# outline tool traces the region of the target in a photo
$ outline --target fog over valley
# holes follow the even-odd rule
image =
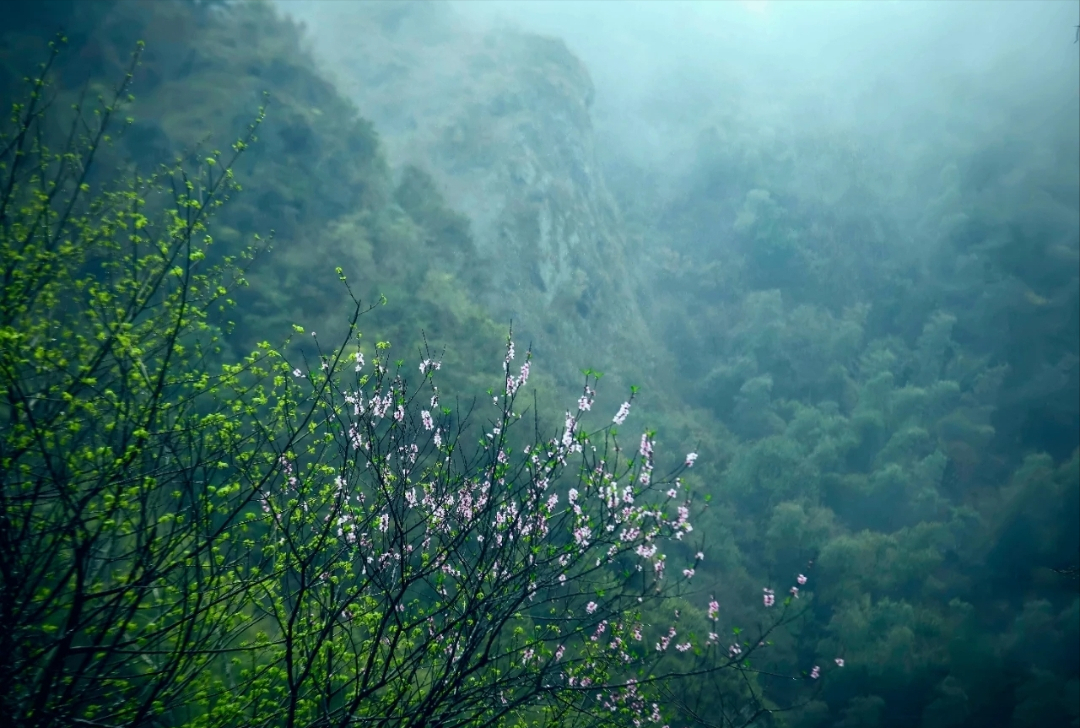
[[[17,0],[3,8],[0,49],[0,277],[0,654],[0,708],[20,726],[515,727],[1019,728],[1080,725],[1080,14],[1075,2],[782,2],[778,0]]]

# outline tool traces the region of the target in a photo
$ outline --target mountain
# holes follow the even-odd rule
[[[286,3],[281,6],[305,21],[318,41],[311,49],[328,74],[373,124],[395,164],[419,167],[431,176],[448,205],[470,219],[482,289],[476,293],[496,320],[512,321],[522,341],[531,341],[544,366],[561,366],[556,374],[564,383],[576,382],[582,366],[635,376],[654,376],[662,360],[640,313],[642,274],[637,252],[628,244],[620,215],[597,162],[595,133],[590,115],[594,89],[587,70],[561,40],[506,29],[474,31],[444,3]]]

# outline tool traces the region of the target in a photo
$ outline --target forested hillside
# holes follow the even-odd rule
[[[952,72],[934,108],[894,107],[896,117],[858,124],[858,109],[847,118],[755,117],[749,101],[707,111],[687,174],[667,181],[671,191],[642,201],[635,176],[610,177],[629,212],[640,203],[649,213],[634,215],[640,237],[651,241],[661,294],[648,306],[669,346],[679,348],[687,401],[706,404],[740,439],[718,488],[730,502],[734,542],[762,568],[785,569],[805,558],[816,559],[816,649],[847,652],[848,667],[794,725],[1077,725],[1078,617],[1077,584],[1080,393],[1080,168],[1075,52],[1070,66],[1047,71],[1001,62],[988,74]]]
[[[814,620],[775,665],[788,669],[839,650],[854,660],[799,717],[787,716],[792,725],[981,725],[1076,724],[1078,611],[1074,574],[1078,548],[1078,435],[1080,431],[1080,233],[1076,69],[1031,82],[1001,66],[993,77],[953,75],[951,105],[908,112],[939,115],[940,123],[918,138],[890,119],[860,128],[855,121],[778,117],[777,100],[763,122],[737,84],[688,91],[664,79],[636,112],[647,118],[676,118],[663,103],[687,104],[697,115],[698,140],[675,168],[636,164],[647,153],[606,143],[607,183],[620,199],[625,241],[620,253],[633,261],[647,327],[670,354],[675,370],[651,383],[707,423],[701,446],[711,501],[706,531],[725,556],[702,564],[700,571],[717,589],[733,595],[815,563]],[[478,43],[476,31],[417,5],[383,5],[360,12],[325,3],[307,11],[327,67],[392,135],[427,140],[457,104],[433,102],[427,91],[441,68],[464,62]],[[465,70],[480,126],[496,117],[500,88]],[[427,167],[442,171],[450,147],[436,136]],[[414,60],[435,42],[443,49],[439,65]],[[472,164],[494,171],[505,161],[477,156]],[[1071,645],[1062,651],[1027,649],[1033,643]],[[379,65],[397,70],[386,82]]]
[[[376,309],[368,320],[373,335],[393,341],[402,354],[414,354],[424,329],[433,342],[460,341],[446,352],[452,359],[468,351],[485,351],[495,360],[506,325],[496,325],[474,303],[478,286],[466,261],[473,250],[468,221],[446,207],[430,179],[416,169],[392,176],[376,131],[319,73],[300,47],[301,31],[265,3],[119,2],[14,4],[13,23],[6,24],[3,62],[5,99],[15,99],[22,78],[47,56],[46,42],[61,28],[68,39],[54,78],[62,101],[106,91],[122,78],[129,54],[141,39],[147,46],[134,76],[128,123],[98,169],[105,175],[114,165],[130,164],[144,171],[176,158],[197,159],[216,149],[226,149],[266,104],[266,120],[236,173],[244,189],[223,210],[215,231],[216,249],[233,255],[259,235],[273,248],[250,271],[251,284],[240,293],[231,340],[237,351],[246,351],[263,339],[281,340],[293,323],[328,332],[341,329],[349,302],[333,271],[340,265],[365,300],[411,301]]]
[[[0,35],[0,97],[6,110],[23,99],[58,30],[66,37],[49,72],[52,113],[45,133],[63,136],[73,103],[109,93],[126,75],[131,51],[146,43],[129,85],[133,97],[93,164],[90,190],[179,162],[197,168],[258,126],[232,170],[237,183],[207,229],[206,256],[215,264],[257,250],[231,305],[206,314],[217,348],[208,366],[234,365],[266,341],[290,358],[274,387],[313,385],[312,403],[365,418],[363,386],[383,387],[370,403],[382,424],[342,440],[387,448],[373,469],[340,470],[338,483],[382,475],[355,510],[332,510],[342,540],[372,548],[380,570],[406,578],[406,552],[441,574],[431,594],[368,581],[331,618],[306,672],[293,673],[292,654],[260,619],[284,625],[288,597],[254,596],[236,611],[252,618],[219,644],[267,645],[264,667],[216,666],[153,709],[100,724],[93,709],[77,716],[86,725],[218,725],[239,719],[217,695],[238,683],[251,688],[250,725],[386,725],[762,725],[801,728],[1080,726],[1080,107],[1077,62],[1039,74],[1006,58],[990,73],[958,70],[943,77],[949,103],[876,117],[782,114],[716,71],[716,87],[689,91],[659,82],[642,119],[690,94],[694,104],[676,119],[692,141],[677,155],[650,157],[595,119],[591,70],[560,39],[509,28],[480,29],[443,3],[284,4],[187,0],[67,2],[11,2]],[[259,570],[287,551],[301,622],[339,603],[313,596],[338,568],[294,536],[321,543],[314,514],[262,550]],[[467,627],[440,621],[445,587],[490,611],[470,612],[468,631],[505,617],[507,655],[445,682],[435,655],[452,655]],[[394,508],[484,509],[493,482],[510,493],[477,539],[466,517],[443,559]],[[5,441],[2,547],[15,562],[19,515],[50,507],[22,499],[21,434]],[[267,467],[283,488],[234,512],[308,514],[287,447]],[[340,361],[376,369],[333,404],[331,347],[348,334],[353,292],[368,311]],[[342,683],[374,675],[347,662],[374,654],[393,674],[349,708],[331,687],[340,668]],[[497,559],[484,548],[517,521],[519,509],[546,514],[519,536],[534,547]],[[569,603],[582,648],[564,654],[540,606]],[[438,414],[450,396],[481,403],[460,447],[445,449],[441,437],[462,422],[467,405]],[[655,519],[657,542],[615,517],[620,497]],[[31,419],[7,382],[2,413],[13,433]],[[543,446],[529,451],[524,425],[506,432],[534,403]],[[53,676],[46,669],[25,695],[9,692],[0,705],[18,711]],[[275,413],[293,439],[306,431],[286,414],[297,401],[281,393]],[[310,465],[330,483],[338,457],[327,443]],[[568,526],[564,541],[539,541],[557,506]],[[238,421],[262,422],[266,396],[233,384],[256,402]],[[694,674],[655,686],[656,708],[641,698],[655,675]],[[653,446],[674,466],[670,481],[653,475]],[[41,725],[65,724],[37,704],[21,713]],[[325,684],[301,700],[299,687],[326,664]],[[448,463],[472,447],[477,454],[456,481]],[[577,489],[608,504],[582,515]],[[5,570],[2,594],[32,594]],[[559,484],[544,511],[533,484]],[[429,483],[410,491],[417,452]],[[439,389],[416,394],[431,378],[434,359],[441,364]],[[288,655],[287,688],[268,687]],[[328,486],[310,497],[328,509],[336,496]],[[78,621],[59,609],[50,634]],[[519,368],[532,341],[535,373]],[[261,366],[250,362],[234,372],[238,382]],[[518,351],[505,349],[511,319]]]

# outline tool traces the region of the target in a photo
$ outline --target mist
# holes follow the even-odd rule
[[[787,643],[773,667],[839,650],[867,667],[847,671],[789,719],[796,726],[1021,726],[1032,716],[1076,725],[1078,607],[1075,579],[1080,401],[1080,90],[1076,4],[1060,2],[494,2],[437,4],[283,3],[307,24],[312,50],[382,134],[393,159],[429,169],[449,203],[469,216],[483,266],[516,283],[480,284],[488,307],[519,323],[569,391],[575,367],[599,365],[618,385],[649,382],[642,401],[665,424],[657,442],[673,446],[689,437],[712,464],[705,490],[725,504],[706,519],[707,536],[733,544],[706,578],[711,588],[753,590],[761,575],[820,565],[815,627]],[[1034,660],[1002,646],[1025,633],[1031,611],[1043,610],[1044,639],[1069,641],[1067,651]],[[991,628],[954,610],[966,603],[976,613],[1008,602],[1014,627]],[[566,276],[532,273],[535,255],[575,272]],[[687,689],[688,705],[715,706],[705,692]],[[980,678],[962,663],[969,658],[988,666]],[[957,659],[929,656],[946,642]],[[970,651],[961,634],[988,641]],[[774,698],[799,702],[785,687]],[[546,220],[567,220],[564,234]]]
[[[706,2],[495,2],[453,2],[455,10],[482,28],[512,26],[561,38],[587,66],[597,88],[594,118],[600,139],[621,153],[655,165],[687,151],[697,133],[716,115],[735,112],[763,127],[811,132],[815,127],[855,127],[871,139],[899,144],[933,136],[946,119],[975,135],[995,132],[986,119],[1022,109],[1032,118],[1030,133],[1039,133],[1041,124],[1060,123],[1076,108],[1077,65],[1067,46],[1076,23],[1076,9],[1066,2],[996,3],[970,2]],[[969,96],[958,100],[958,87]]]
[[[0,611],[0,635],[14,644],[12,715],[30,724],[209,726],[347,725],[596,727],[646,724],[735,728],[1080,728],[1080,10],[1075,2],[414,0],[19,0],[0,27],[0,100],[16,111],[0,130],[0,240],[7,280],[0,373],[1,450],[16,465],[2,467],[0,533],[13,603]],[[159,436],[169,441],[142,461],[101,456]],[[180,440],[222,426],[221,455]],[[184,590],[229,595],[210,610],[173,596]],[[183,554],[215,555],[226,539],[231,561],[219,571]],[[156,535],[174,527],[171,547],[158,554]],[[169,419],[190,406],[191,429]]]

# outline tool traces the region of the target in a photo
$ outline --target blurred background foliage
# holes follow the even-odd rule
[[[751,625],[760,620],[760,588],[783,590],[805,571],[808,618],[774,640],[764,666],[791,675],[842,656],[847,665],[813,686],[813,699],[774,721],[804,728],[855,726],[1080,726],[1080,614],[1075,567],[1080,549],[1080,173],[1074,107],[1049,125],[1021,98],[996,104],[981,128],[1011,133],[974,133],[967,112],[943,110],[936,137],[893,141],[887,159],[871,128],[760,128],[736,105],[722,114],[704,115],[691,163],[650,194],[640,167],[607,162],[628,243],[615,267],[632,271],[650,344],[672,368],[646,384],[647,399],[626,426],[659,428],[659,449],[702,453],[687,482],[710,499],[682,558],[705,545],[687,612],[715,592],[729,623]],[[333,272],[340,265],[362,299],[389,301],[362,320],[365,342],[388,340],[410,367],[425,338],[444,363],[445,390],[471,398],[496,384],[507,322],[494,320],[489,305],[492,281],[479,263],[469,219],[450,208],[428,171],[389,160],[374,125],[321,74],[300,26],[263,2],[50,0],[5,4],[0,46],[0,97],[9,105],[58,29],[69,39],[57,69],[58,107],[110,87],[138,39],[146,42],[129,123],[101,161],[95,183],[132,166],[145,170],[178,157],[199,158],[236,138],[268,99],[268,118],[237,172],[244,189],[219,214],[212,234],[223,255],[273,233],[272,249],[257,261],[230,317],[232,355],[287,336],[293,322],[331,338],[343,329],[347,296]],[[553,422],[578,393],[544,375],[538,361],[540,408]],[[582,368],[592,363],[585,347],[548,353]],[[802,681],[769,685],[777,701],[800,694]],[[956,79],[956,110],[982,87]],[[616,410],[622,392],[603,393],[596,408]],[[623,376],[637,377],[632,349]],[[552,326],[569,314],[553,306]]]

